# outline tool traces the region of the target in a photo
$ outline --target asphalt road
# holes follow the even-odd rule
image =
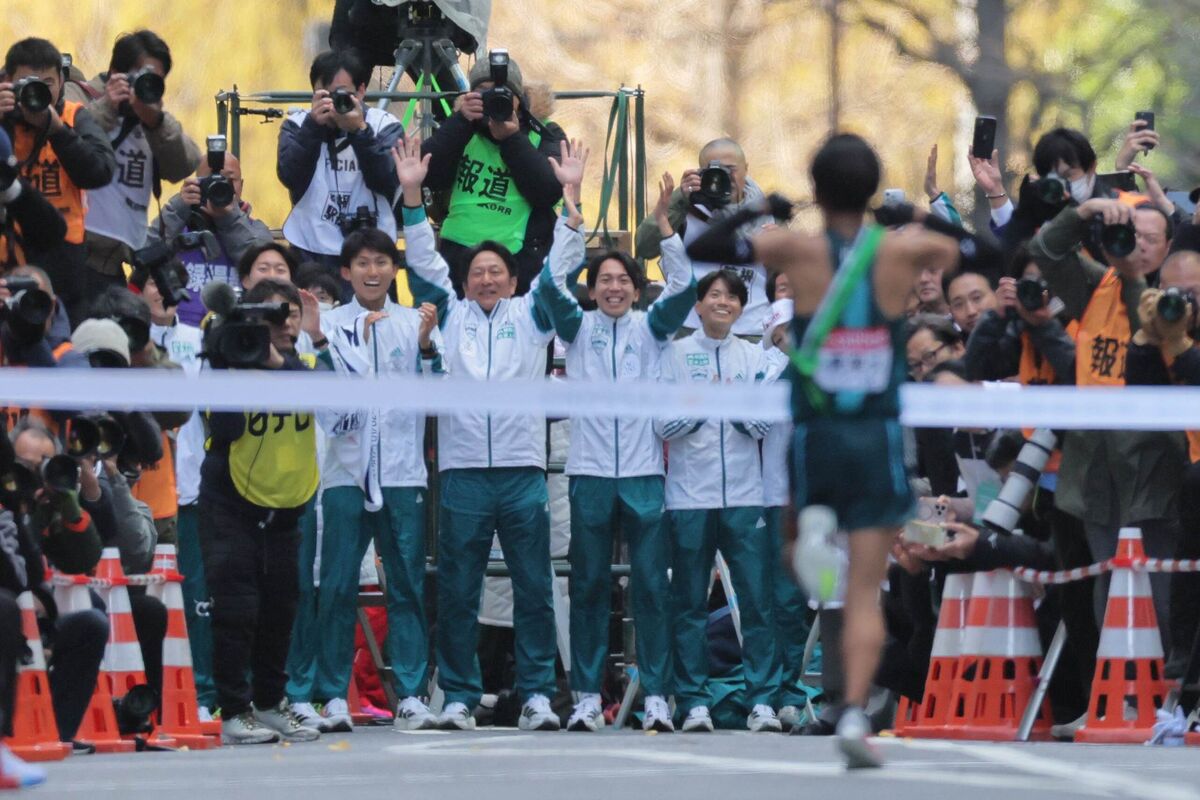
[[[226,747],[215,751],[84,756],[49,765],[50,780],[25,796],[141,800],[312,798],[444,798],[454,800],[657,798],[840,798],[875,797],[902,800],[968,796],[973,800],[1020,797],[1036,791],[1038,800],[1095,797],[1128,797],[1149,800],[1200,800],[1200,748],[1123,747],[1061,744],[998,745],[879,739],[890,764],[883,770],[847,773],[835,758],[831,740],[735,732],[659,735],[636,731],[551,734],[485,729],[472,733],[397,733],[386,727],[328,736],[309,744]]]

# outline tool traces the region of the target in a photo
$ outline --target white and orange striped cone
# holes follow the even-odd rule
[[[950,574],[944,582],[941,604],[922,701],[918,704],[902,698],[897,711],[896,734],[918,738],[935,738],[942,735],[948,719],[954,683],[957,676],[967,618],[967,611],[972,579],[968,574]]]
[[[89,590],[90,578],[84,575],[67,575],[53,570],[54,589],[52,594],[59,614],[65,614],[89,610],[95,607]]]
[[[219,722],[215,736],[208,735],[198,717],[198,706],[181,583],[182,577],[176,570],[175,549],[173,545],[160,545],[156,548],[154,574],[163,576],[164,581],[148,586],[148,594],[162,601],[166,607],[168,618],[167,630],[163,645],[163,690],[160,725],[157,730],[191,749],[208,749],[220,746]]]
[[[120,563],[119,549],[105,547],[96,570],[96,578],[106,584],[97,589],[107,608],[110,626],[109,640],[101,667],[101,680],[107,679],[112,697],[118,699],[125,697],[134,686],[147,684],[141,650],[134,622],[128,588],[129,582]],[[148,743],[156,746],[175,747],[178,743],[156,731],[147,736]]]
[[[968,608],[967,626],[963,636],[963,651],[954,687],[948,721],[943,734],[946,738],[993,741],[1010,741],[1015,739],[1025,709],[1035,692],[1042,659],[1042,652],[1029,588],[1005,569],[976,575]],[[1030,739],[1049,739],[1051,721],[1048,704],[1044,702],[1031,733]]]
[[[3,741],[18,756],[29,761],[44,761],[61,760],[71,753],[72,745],[61,742],[52,703],[42,640],[38,626],[32,592],[24,591],[17,598],[21,614],[23,635],[32,654],[30,664],[22,664],[18,666],[17,700],[12,723],[13,735]]]
[[[1119,535],[1117,554],[1114,558],[1106,614],[1101,634],[1086,725],[1075,734],[1075,741],[1094,743],[1144,743],[1152,736],[1157,711],[1164,703],[1168,687],[1163,675],[1163,648],[1155,612],[1148,573],[1131,568],[1134,559],[1145,559],[1140,528],[1121,528]]]

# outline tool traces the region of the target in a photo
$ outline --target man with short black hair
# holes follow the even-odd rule
[[[79,86],[68,83],[67,95],[88,103],[87,109],[110,138],[117,164],[116,175],[108,185],[89,192],[87,221],[88,285],[92,290],[125,283],[124,263],[131,263],[132,253],[147,244],[146,225],[151,198],[159,199],[162,181],[175,183],[187,177],[201,161],[200,149],[184,132],[178,120],[165,110],[161,91],[173,65],[169,45],[152,31],[144,29],[120,35],[113,45],[108,71]]]
[[[283,227],[283,235],[303,259],[321,263],[342,283],[344,300],[350,296],[349,286],[340,277],[340,252],[345,236],[360,227],[376,227],[394,238],[397,230],[391,206],[398,187],[389,152],[393,144],[404,137],[401,122],[386,110],[365,106],[364,99],[371,70],[353,51],[328,51],[316,56],[309,72],[313,91],[312,108],[293,112],[283,124],[279,138],[277,172],[294,205]]]
[[[49,40],[29,37],[11,46],[5,56],[4,79],[0,83],[0,121],[11,138],[22,176],[61,212],[67,223],[65,241],[43,250],[31,248],[25,253],[26,260],[47,269],[56,292],[66,306],[73,324],[84,318],[85,250],[84,242],[87,205],[83,191],[100,189],[110,183],[117,169],[112,148],[102,128],[82,104],[63,97],[62,55]],[[22,99],[20,103],[16,91],[19,86]]]
[[[997,303],[995,292],[988,278],[978,272],[961,272],[946,280],[946,294],[952,319],[965,338],[968,338],[983,315],[996,309]]]

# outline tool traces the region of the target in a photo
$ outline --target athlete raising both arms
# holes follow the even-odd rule
[[[885,637],[879,595],[890,548],[913,503],[903,452],[898,388],[905,379],[905,306],[921,269],[955,271],[961,261],[991,250],[957,227],[927,217],[921,224],[888,229],[866,219],[868,204],[878,187],[881,166],[871,146],[857,135],[841,134],[830,137],[814,156],[810,169],[816,203],[823,217],[824,234],[814,236],[779,228],[763,230],[747,240],[737,234],[746,214],[761,214],[763,209],[748,210],[718,222],[687,249],[693,259],[729,264],[760,262],[787,277],[794,294],[793,347],[789,369],[795,430],[792,447],[792,491],[799,517],[800,553],[809,540],[830,540],[839,528],[849,532],[849,566],[845,589],[843,648],[847,702],[837,725],[838,744],[850,768],[881,766],[882,760],[867,740],[872,728],[863,710]],[[829,601],[831,580],[808,578],[813,569],[800,570],[811,596]],[[791,204],[779,196],[769,197],[770,212],[782,220],[791,216]],[[914,210],[906,206],[892,223],[912,222]]]

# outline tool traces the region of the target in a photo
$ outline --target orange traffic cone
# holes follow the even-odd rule
[[[976,575],[968,610],[967,626],[963,638],[963,652],[954,688],[947,726],[943,733],[947,738],[996,741],[1015,740],[1022,716],[1035,691],[1042,658],[1032,600],[1027,586],[1005,569]],[[1051,721],[1048,704],[1044,703],[1031,733],[1031,739],[1048,739]]]
[[[198,717],[198,707],[180,576],[175,570],[175,550],[173,545],[161,545],[156,548],[154,573],[164,576],[164,582],[148,586],[148,593],[163,602],[167,609],[168,619],[167,631],[163,644],[163,690],[161,720],[158,731],[171,737],[180,745],[195,749],[208,749],[220,746],[220,724],[215,722],[217,738],[210,737]]]
[[[1075,734],[1075,741],[1095,743],[1143,743],[1152,736],[1157,709],[1162,707],[1168,688],[1163,675],[1163,649],[1150,587],[1149,576],[1144,572],[1131,569],[1132,560],[1145,557],[1139,528],[1121,528],[1119,535],[1118,549],[1114,560],[1105,619],[1101,635],[1086,725]]]
[[[67,575],[54,571],[54,598],[59,614],[65,614],[92,609],[94,607],[89,589],[89,578],[84,575]]]
[[[950,574],[945,580],[937,627],[933,644],[923,699],[918,705],[902,698],[896,714],[896,734],[918,738],[940,737],[947,722],[954,684],[962,651],[963,636],[966,625],[971,578],[965,574]]]
[[[44,761],[61,760],[71,753],[72,745],[61,741],[52,705],[42,641],[38,627],[32,592],[21,592],[17,599],[21,612],[23,632],[32,655],[30,663],[18,666],[17,700],[13,720],[13,735],[5,739],[5,744],[20,757],[29,761]]]
[[[96,570],[96,578],[107,583],[107,587],[103,587],[98,590],[107,607],[110,625],[110,635],[101,669],[101,680],[107,678],[109,689],[113,698],[122,699],[136,686],[147,684],[141,650],[134,623],[128,589],[129,582],[120,563],[119,550],[115,548],[105,548],[102,552],[101,560]],[[147,738],[148,743],[156,746],[175,747],[177,742],[155,730]]]

